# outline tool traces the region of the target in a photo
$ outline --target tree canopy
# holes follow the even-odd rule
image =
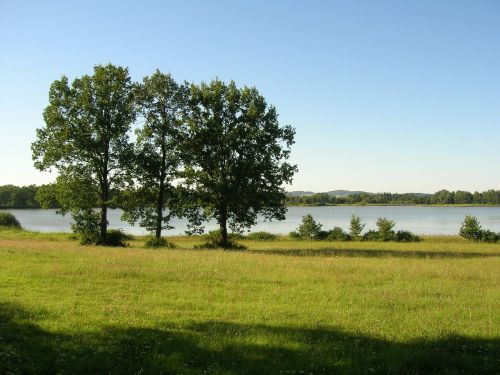
[[[185,163],[185,183],[196,198],[196,203],[200,208],[205,219],[214,218],[220,226],[220,246],[228,248],[227,224],[234,231],[238,232],[255,224],[258,213],[268,220],[277,219],[284,219],[286,208],[284,204],[286,196],[283,185],[290,183],[297,167],[287,162],[294,137],[294,129],[290,126],[280,126],[276,109],[269,105],[257,89],[248,87],[238,88],[234,82],[227,84],[217,79],[208,84],[191,85],[185,116],[187,129],[182,143],[184,151],[183,156]]]
[[[93,76],[85,75],[69,84],[68,78],[64,76],[52,83],[49,93],[49,103],[44,112],[45,127],[36,130],[37,138],[32,145],[33,157],[36,167],[41,170],[55,168],[58,172],[56,193],[63,212],[71,212],[75,218],[84,216],[86,221],[94,221],[90,226],[95,226],[95,220],[99,220],[99,241],[105,244],[107,235],[107,210],[110,203],[111,190],[122,189],[127,178],[126,167],[132,158],[133,150],[129,138],[129,130],[135,119],[135,114],[131,80],[127,69],[109,64],[105,66],[95,65]],[[96,206],[101,208],[99,218],[90,211]]]

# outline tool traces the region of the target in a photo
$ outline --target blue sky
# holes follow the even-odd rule
[[[109,63],[128,66],[133,79],[138,80],[158,68],[173,75],[179,81],[208,81],[215,77],[256,87],[278,110],[282,124],[292,124],[298,132],[291,159],[300,166],[290,190],[358,189],[368,191],[433,192],[442,188],[471,190],[500,189],[500,1],[247,1],[201,1],[106,1],[46,1],[0,2],[0,184],[38,184],[52,181],[54,176],[36,171],[32,164],[30,147],[36,128],[44,126],[42,116],[51,82],[64,74],[72,78],[92,72],[93,65]]]

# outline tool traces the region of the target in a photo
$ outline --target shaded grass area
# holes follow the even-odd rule
[[[500,247],[466,242],[456,238],[428,239],[418,244],[360,243],[325,243],[310,241],[243,241],[249,251],[191,250],[201,239],[181,237],[170,238],[180,249],[151,250],[140,248],[145,240],[139,237],[126,249],[81,246],[66,235],[34,235],[0,232],[0,373],[83,374],[108,373],[156,374],[161,373],[271,374],[392,373],[455,373],[496,374],[500,366]]]
[[[221,322],[209,322],[185,325],[181,329],[167,326],[161,329],[134,327],[106,327],[103,332],[70,334],[49,332],[38,327],[31,319],[34,313],[12,304],[0,304],[0,324],[3,336],[0,341],[1,359],[0,369],[4,373],[53,373],[72,374],[76,373],[137,374],[183,373],[188,374],[211,373],[240,374],[291,373],[321,374],[344,373],[460,373],[469,368],[476,373],[495,373],[497,369],[500,339],[485,339],[456,336],[449,336],[436,340],[414,340],[403,344],[360,335],[355,335],[331,328],[302,328],[281,326],[255,325]],[[255,341],[254,337],[274,337],[274,343],[262,345]]]

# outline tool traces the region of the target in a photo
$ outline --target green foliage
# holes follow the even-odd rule
[[[263,231],[259,231],[257,232],[253,232],[246,235],[246,238],[252,240],[274,240],[278,237],[276,235],[268,232]]]
[[[301,239],[301,238],[300,234],[296,231],[293,231],[289,232],[289,237],[292,239]]]
[[[482,232],[481,226],[478,220],[475,216],[470,215],[466,215],[459,231],[459,235],[469,240],[477,241],[481,240]]]
[[[347,241],[351,240],[351,236],[343,231],[342,228],[338,227],[334,227],[333,229],[327,232],[327,235],[325,239],[329,241]]]
[[[362,224],[361,222],[361,218],[354,214],[351,217],[350,224],[350,228],[349,232],[350,236],[354,239],[359,239],[364,228],[366,224]]]
[[[481,233],[481,241],[486,242],[493,243],[500,242],[500,233],[496,233],[489,230],[482,230]]]
[[[129,140],[128,132],[135,119],[134,101],[131,81],[127,69],[109,64],[105,66],[96,65],[92,77],[88,75],[75,79],[70,85],[66,76],[53,82],[49,91],[49,103],[44,112],[45,127],[36,130],[37,137],[32,146],[33,156],[35,167],[41,170],[54,168],[58,171],[57,186],[54,191],[56,200],[61,204],[61,213],[70,212],[79,219],[78,227],[92,227],[94,222],[80,225],[85,218],[95,219],[86,213],[93,207],[100,207],[101,211],[99,219],[99,241],[106,244],[107,228],[107,210],[112,201],[112,190],[120,190],[129,178],[125,168],[132,160],[133,150]]]
[[[164,248],[175,249],[177,246],[163,237],[158,238],[153,236],[153,237],[148,238],[145,243],[145,248]]]
[[[286,196],[283,185],[290,183],[293,175],[297,170],[296,166],[287,163],[294,137],[294,129],[289,126],[280,126],[276,109],[268,104],[263,96],[254,88],[244,87],[239,89],[233,81],[227,84],[219,80],[215,80],[208,84],[191,85],[185,116],[187,128],[182,141],[185,184],[194,195],[190,203],[200,208],[200,214],[203,220],[214,218],[221,228],[221,246],[227,246],[227,224],[233,231],[238,232],[255,224],[259,213],[267,220],[275,219],[280,220],[284,219],[286,211],[284,204]]]
[[[34,185],[25,186],[3,185],[0,188],[0,208],[37,208],[39,207],[38,203],[35,198],[36,193],[38,188]]]
[[[467,215],[464,219],[459,232],[459,235],[469,240],[478,241],[489,242],[491,243],[500,242],[500,233],[496,233],[489,230],[483,230],[478,220],[475,216]]]
[[[395,233],[394,240],[397,242],[420,242],[420,237],[408,231],[398,231]]]
[[[101,243],[99,228],[99,214],[95,212],[90,208],[88,209],[79,211],[72,214],[72,218],[74,222],[71,225],[72,230],[79,240],[82,245],[93,245]]]
[[[172,216],[179,215],[179,206],[182,202],[176,197],[177,190],[173,183],[179,174],[178,167],[181,162],[179,147],[181,139],[182,120],[181,116],[185,106],[186,87],[178,85],[170,75],[161,73],[157,70],[152,76],[144,78],[142,83],[135,86],[135,97],[139,112],[144,122],[143,127],[137,130],[137,141],[135,147],[135,161],[129,165],[129,171],[134,177],[135,187],[129,187],[122,196],[121,207],[124,211],[123,219],[134,225],[138,221],[139,225],[154,233],[157,238],[161,237],[162,230],[174,228],[168,224]]]
[[[378,218],[376,222],[376,224],[378,228],[378,239],[381,241],[389,241],[394,240],[395,236],[393,229],[395,225],[395,222],[386,218]]]
[[[362,239],[364,241],[379,241],[379,232],[374,230],[369,230],[363,234]]]
[[[12,214],[8,212],[0,212],[0,227],[4,227],[14,229],[22,229],[22,227],[20,223],[16,217]]]
[[[132,238],[131,236],[125,233],[121,230],[115,229],[110,229],[112,230],[108,230],[105,243],[99,243],[102,245],[114,247],[126,247],[127,245],[127,241],[131,240]]]
[[[317,223],[309,213],[302,218],[302,222],[297,229],[300,238],[307,239],[319,239],[321,230],[322,224]]]

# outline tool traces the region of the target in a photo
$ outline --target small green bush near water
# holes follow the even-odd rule
[[[151,237],[146,240],[145,245],[146,248],[166,248],[173,249],[177,247],[175,244],[169,241],[162,237],[158,238],[154,237]]]
[[[253,232],[246,235],[246,238],[252,240],[272,240],[276,239],[277,236],[274,234],[267,232],[263,231],[259,231],[257,232]]]
[[[193,246],[198,249],[216,249],[222,247],[220,246],[221,238],[221,234],[220,230],[214,230],[202,235],[201,237],[207,240],[205,243]],[[227,246],[227,249],[238,250],[243,250],[247,248],[242,245],[237,243],[236,240],[240,240],[244,238],[241,234],[237,233],[228,233],[228,238],[229,246]]]
[[[347,241],[351,240],[351,236],[343,231],[342,228],[338,227],[334,227],[333,229],[327,232],[327,235],[325,239],[329,241]]]
[[[0,212],[0,227],[6,227],[16,229],[22,229],[22,227],[20,223],[14,215],[8,212]]]
[[[408,231],[397,231],[395,234],[394,238],[396,242],[418,242],[420,241],[420,237]]]
[[[478,220],[475,216],[466,215],[459,231],[459,235],[469,240],[473,240],[477,241],[481,240],[482,234],[482,229],[480,224]]]
[[[125,233],[121,230],[116,229],[112,229],[107,231],[106,242],[99,245],[101,245],[115,247],[126,247],[127,245],[127,241],[131,240],[133,238],[132,236]]]
[[[370,230],[363,234],[361,233],[366,224],[361,223],[361,219],[357,215],[352,215],[350,224],[350,229],[349,233],[345,232],[341,227],[335,227],[328,231],[321,230],[322,225],[316,222],[311,215],[305,215],[301,224],[296,231],[290,232],[289,236],[293,239],[311,239],[333,241],[350,241],[354,240],[369,241],[385,241],[408,242],[419,242],[420,238],[416,235],[408,231],[394,231],[395,222],[386,218],[378,218],[376,223],[379,230]],[[489,238],[494,238],[494,235],[488,234]]]
[[[483,230],[476,216],[466,215],[460,229],[459,234],[460,236],[469,240],[486,242],[493,243],[500,242],[500,233],[496,233],[489,230]]]
[[[321,235],[321,230],[322,224],[317,223],[310,214],[306,214],[308,215],[303,216],[301,225],[298,227],[297,231],[300,237],[304,239],[320,239]]]

